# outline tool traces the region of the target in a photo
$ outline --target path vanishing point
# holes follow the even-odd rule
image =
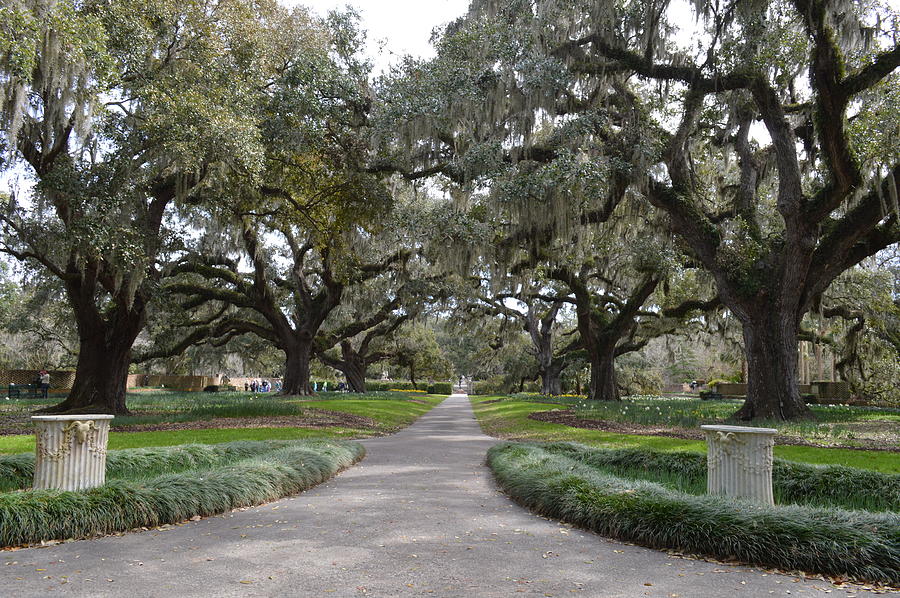
[[[648,597],[663,598],[801,596],[866,596],[859,586],[838,588],[826,582],[780,575],[745,566],[734,566],[676,557],[660,551],[625,544],[539,517],[516,505],[499,490],[484,462],[487,449],[498,441],[482,434],[465,395],[453,395],[407,428],[391,436],[363,441],[369,454],[361,463],[310,491],[269,504],[161,529],[2,553],[0,596],[15,598],[56,595],[178,598],[184,596],[277,596],[344,597],[437,596],[466,597],[549,596]]]

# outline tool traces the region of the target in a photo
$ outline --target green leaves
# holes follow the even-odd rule
[[[40,30],[39,22],[34,15],[23,6],[8,4],[0,8],[0,65],[10,76],[22,79],[29,78],[36,64],[37,58],[37,41]]]

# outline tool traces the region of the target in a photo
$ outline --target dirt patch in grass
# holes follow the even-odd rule
[[[597,430],[615,433],[637,435],[660,436],[691,440],[705,440],[705,436],[702,431],[665,427],[580,418],[570,410],[553,410],[532,412],[528,417],[535,421],[565,425],[574,428]],[[900,452],[900,448],[894,443],[883,442],[872,439],[857,439],[858,444],[854,445],[817,443],[793,436],[776,435],[775,440],[776,444],[802,446],[864,450],[875,450],[891,452]]]
[[[376,431],[381,431],[381,428],[375,420],[371,418],[318,408],[300,409],[300,415],[290,416],[232,418],[216,418],[209,420],[202,420],[182,422],[162,422],[143,424],[139,423],[113,427],[113,431],[120,432],[169,431],[235,428],[292,427],[312,429],[322,429],[334,427],[352,428]],[[25,434],[35,433],[30,421],[30,414],[26,414],[21,417],[7,417],[0,427],[0,435]],[[135,415],[150,414],[136,411]]]

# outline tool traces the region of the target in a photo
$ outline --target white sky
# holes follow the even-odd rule
[[[322,15],[333,9],[343,9],[350,4],[360,13],[362,30],[366,31],[370,54],[374,60],[376,73],[382,71],[387,65],[396,61],[398,57],[407,54],[419,57],[432,57],[433,53],[429,41],[433,29],[446,24],[465,13],[470,0],[279,0],[285,6],[303,5]],[[383,43],[384,51],[379,53],[379,48]]]

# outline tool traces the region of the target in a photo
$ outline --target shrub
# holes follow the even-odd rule
[[[388,391],[392,389],[397,390],[416,390],[412,383],[407,381],[370,381],[366,380],[366,388],[367,392],[379,392]]]
[[[195,468],[142,480],[113,479],[103,486],[84,491],[33,490],[0,494],[0,546],[11,546],[53,539],[79,538],[180,521],[199,515],[204,516],[272,500],[308,489],[361,459],[365,453],[362,445],[352,442],[322,441],[278,442],[269,443],[228,443],[236,445],[233,457],[247,450],[252,453],[262,447],[249,445],[269,445],[268,451],[210,468]],[[109,451],[111,455],[134,451]],[[173,447],[175,454],[185,447]]]
[[[472,395],[481,395],[504,394],[511,390],[510,385],[502,376],[495,376],[488,380],[474,382]]]
[[[645,368],[629,367],[622,367],[617,373],[619,389],[623,395],[638,395],[659,394],[664,386],[664,382],[661,376],[655,372]]]
[[[602,534],[656,548],[668,548],[790,570],[803,570],[895,585],[900,584],[900,517],[895,513],[876,513],[796,506],[770,506],[713,496],[698,496],[669,490],[658,484],[627,479],[604,473],[580,459],[569,456],[589,449],[504,442],[488,450],[488,462],[501,486],[516,500],[541,514],[579,525]],[[689,459],[685,461],[687,468],[693,467]]]
[[[427,391],[430,394],[444,394],[448,395],[453,393],[452,384],[449,382],[437,382],[429,385],[428,384]]]
[[[0,492],[28,487],[33,481],[34,461],[35,457],[33,453],[25,453],[21,454],[5,455],[0,456]]]

